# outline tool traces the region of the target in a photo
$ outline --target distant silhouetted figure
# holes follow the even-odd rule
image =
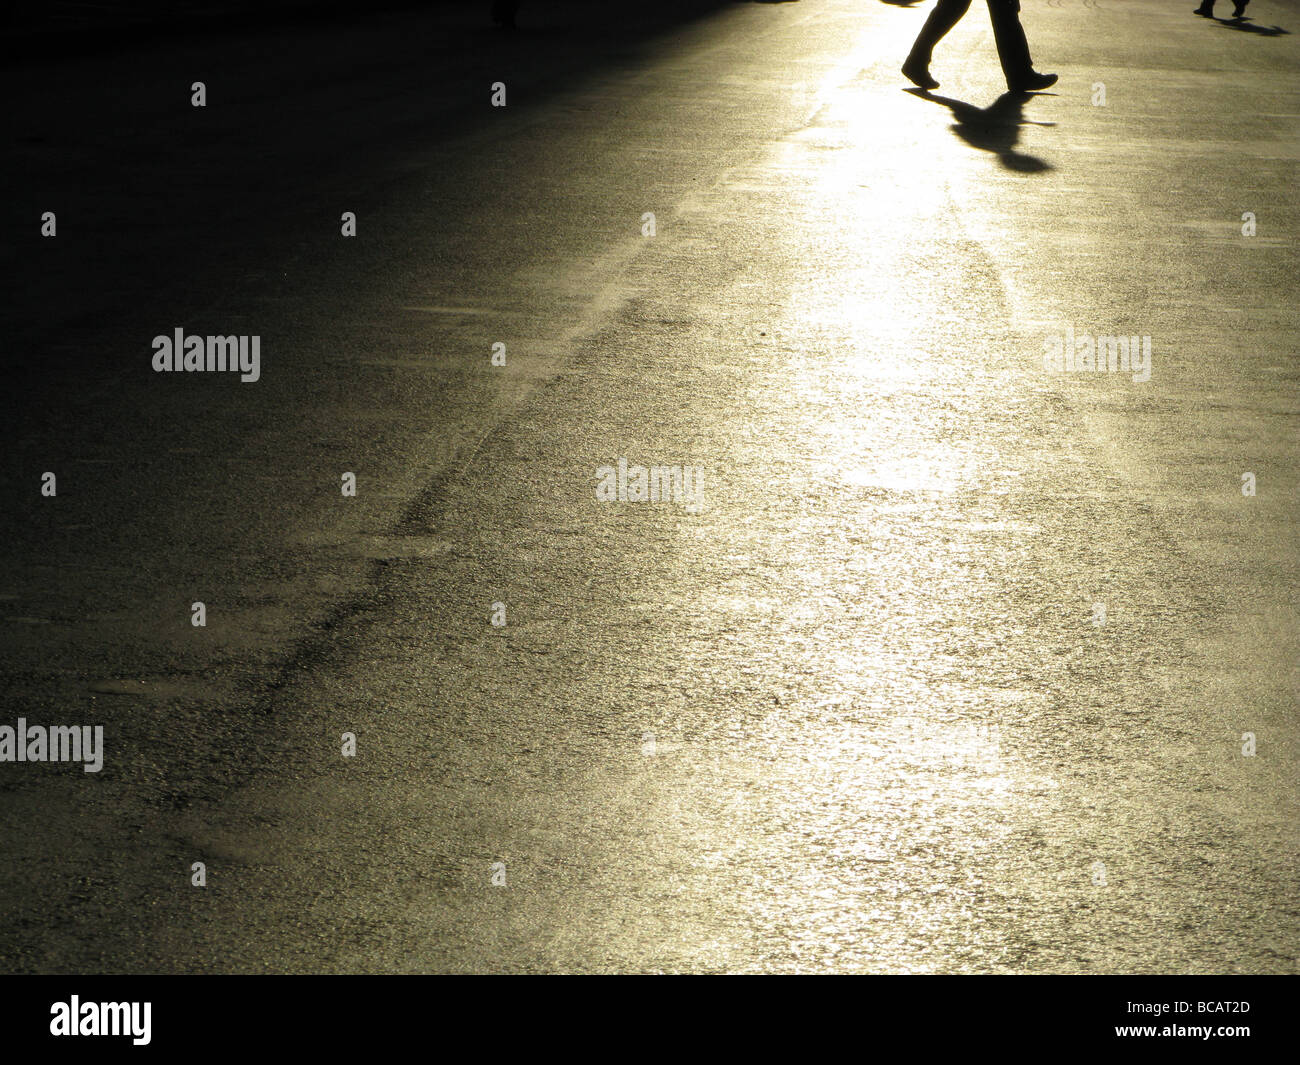
[[[493,22],[504,29],[511,30],[516,29],[516,17],[519,4],[519,0],[493,0],[491,8],[491,17]]]
[[[1214,0],[1202,0],[1200,5],[1193,13],[1206,17],[1214,17]],[[1233,18],[1242,18],[1245,10],[1250,0],[1233,0],[1234,4]]]
[[[1015,93],[1045,89],[1057,81],[1057,75],[1034,72],[1025,33],[1019,19],[1020,0],[987,0],[1000,60],[1009,89]],[[926,90],[937,88],[939,84],[928,72],[934,47],[968,11],[971,0],[938,0],[936,7],[929,15],[902,69],[903,74],[916,85]]]

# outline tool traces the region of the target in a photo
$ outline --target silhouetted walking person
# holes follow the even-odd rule
[[[1200,5],[1193,13],[1207,17],[1213,17],[1215,0],[1202,0]],[[1233,18],[1242,18],[1245,10],[1250,0],[1234,0]]]
[[[1009,89],[1016,92],[1032,91],[1046,88],[1057,81],[1057,75],[1034,72],[1025,33],[1019,19],[1020,0],[987,0],[1000,60]],[[902,68],[903,75],[923,89],[936,89],[940,83],[929,74],[929,65],[934,47],[969,10],[971,0],[938,0],[936,7],[929,15]]]

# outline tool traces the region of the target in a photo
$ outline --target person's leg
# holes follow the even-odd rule
[[[971,0],[938,0],[919,33],[901,70],[910,80],[924,88],[935,88],[940,84],[929,75],[928,69],[934,47],[953,27],[962,18],[969,8]]]
[[[940,0],[927,18],[909,54],[909,59],[918,59],[928,66],[934,47],[956,24],[965,14],[969,8],[971,0]]]
[[[1045,88],[1057,80],[1055,75],[1037,74],[1033,69],[1027,40],[1019,18],[1020,5],[1019,0],[987,0],[1000,61],[1009,90],[1020,90]]]
[[[1200,6],[1193,11],[1196,14],[1209,17],[1213,17],[1214,4],[1215,0],[1202,0]]]
[[[1019,0],[987,0],[1000,62],[1008,83],[1012,84],[1033,68],[1026,37],[1019,18],[1020,5]]]

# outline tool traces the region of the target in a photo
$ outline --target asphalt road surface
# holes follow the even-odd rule
[[[1036,67],[1062,75],[1048,93],[1006,96],[982,4],[935,52],[936,93],[909,92],[897,70],[929,6],[804,0],[783,4],[665,4],[627,16],[597,4],[524,5],[516,35],[493,31],[480,4],[169,36],[15,65],[0,75],[10,121],[2,193],[5,563],[0,583],[0,723],[103,725],[103,765],[0,762],[0,970],[11,972],[1296,972],[1300,927],[1297,784],[1297,328],[1300,3],[1256,0],[1246,23],[1194,18],[1191,0],[1024,3]],[[153,337],[175,332],[260,337],[260,376],[154,371]],[[1067,333],[1073,346],[1120,335],[1150,361],[1098,371],[1049,365]],[[637,500],[638,467],[678,468],[656,500]]]

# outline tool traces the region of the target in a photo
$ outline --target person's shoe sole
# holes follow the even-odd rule
[[[1029,92],[1045,89],[1055,84],[1058,80],[1058,76],[1054,74],[1041,74],[1035,73],[1008,86],[1013,92]]]
[[[929,90],[939,87],[940,83],[931,76],[927,69],[918,69],[910,64],[905,64],[900,70],[908,80],[922,89]]]

